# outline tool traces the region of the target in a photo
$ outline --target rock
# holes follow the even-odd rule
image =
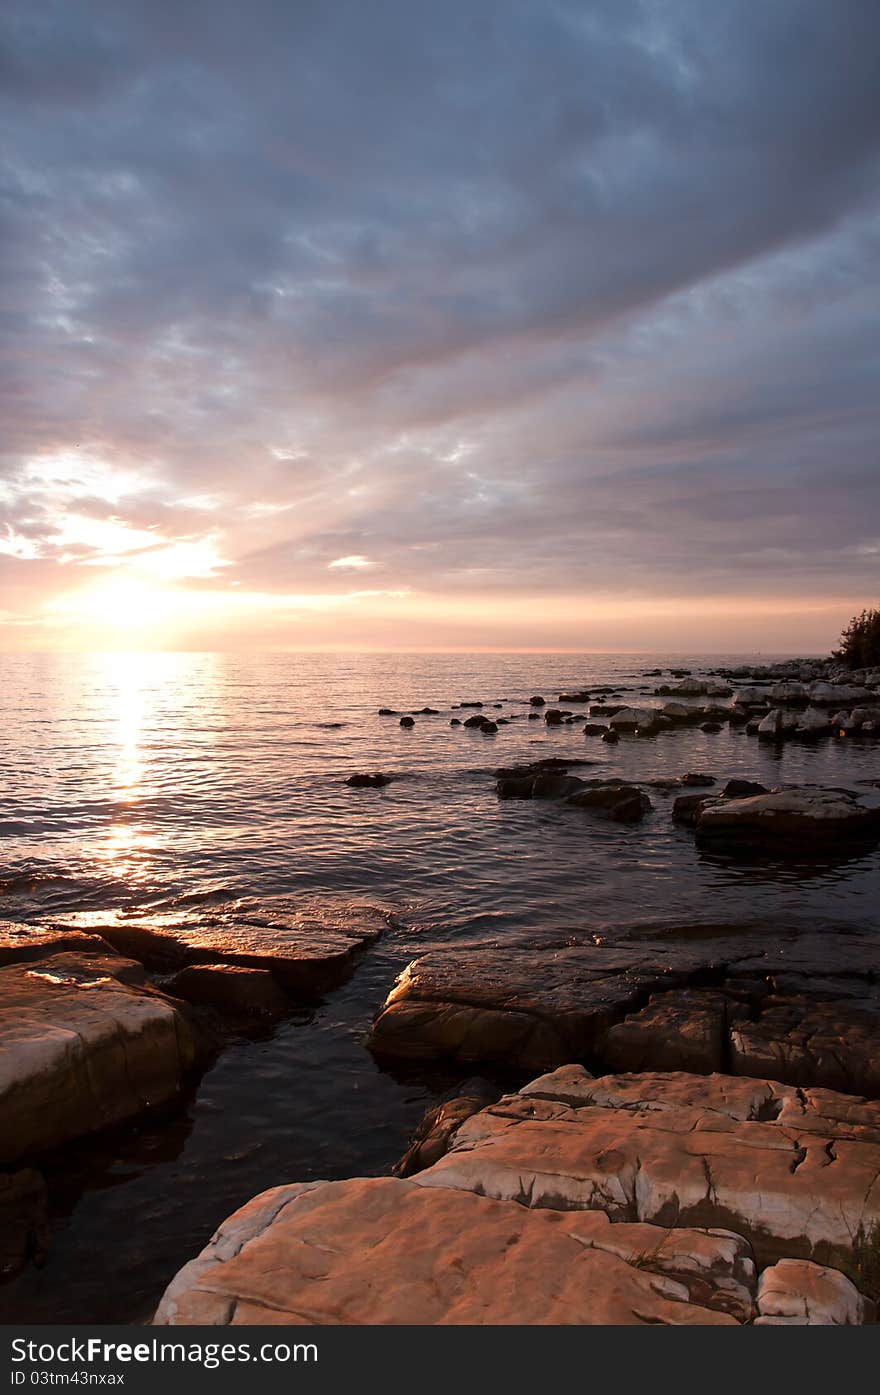
[[[566,798],[582,788],[582,782],[576,777],[560,773],[548,772],[538,774],[533,780],[531,790],[531,797],[537,799],[547,799],[560,800]]]
[[[816,682],[809,687],[808,696],[811,704],[825,706],[832,706],[836,709],[843,707],[851,707],[871,700],[875,695],[872,691],[864,687],[842,684],[835,684],[824,682]]]
[[[640,821],[653,807],[647,796],[636,786],[623,783],[591,788],[583,788],[578,780],[579,789],[567,796],[567,802],[578,808],[583,808],[615,822],[630,823]]]
[[[614,730],[607,730],[602,736],[603,742],[610,744],[615,744],[619,742],[620,738],[619,733]]]
[[[367,903],[279,896],[251,902],[243,899],[228,909],[133,918],[119,912],[86,912],[69,918],[77,927],[98,929],[119,953],[129,954],[156,970],[171,971],[189,964],[222,962],[270,970],[283,987],[303,999],[315,999],[347,979],[366,948],[377,940],[388,926],[389,912],[379,906]]]
[[[289,1000],[269,971],[240,965],[222,964],[190,965],[182,970],[165,985],[170,994],[195,1004],[210,1006],[231,1017],[254,1018],[269,1022],[278,1021],[289,1012]]]
[[[602,723],[587,722],[582,730],[585,735],[596,735],[603,736],[609,732],[609,727]]]
[[[859,730],[870,726],[875,728],[880,720],[880,708],[873,706],[854,707],[849,717],[849,722],[855,730]]]
[[[760,783],[740,778],[733,778],[728,781],[721,793],[723,798],[739,798],[768,793],[767,788]]]
[[[498,730],[498,725],[496,722],[489,720],[484,720],[480,729],[485,735],[495,734]]]
[[[652,1070],[659,1071],[689,1071],[709,1074],[722,1070],[725,1041],[727,1001],[721,993],[684,990],[653,996],[648,1006],[608,1029],[597,1045],[597,1053],[606,1069],[617,1072]]]
[[[449,726],[454,727],[458,727],[462,726],[462,720],[455,718],[450,720]]]
[[[112,946],[101,935],[87,933],[80,929],[42,925],[29,925],[0,920],[0,966],[19,962],[37,960],[57,953],[74,952],[79,955],[86,954],[106,955],[112,953]]]
[[[466,953],[437,952],[412,962],[399,977],[372,1025],[368,1046],[378,1056],[412,1059],[452,1059],[464,1062],[498,1063],[525,1069],[540,1069],[587,1057],[610,1026],[644,1004],[651,992],[685,985],[689,975],[710,961],[705,955],[656,944],[615,948],[587,944],[562,947],[536,958],[535,949],[506,948],[500,952],[473,950]]]
[[[778,790],[744,799],[709,801],[695,820],[698,839],[770,846],[802,845],[804,840],[826,844],[859,836],[874,836],[880,828],[880,793],[873,791],[865,793],[805,786]]]
[[[701,730],[707,734],[716,734],[722,731],[722,727],[720,723],[712,721],[701,724]]]
[[[405,716],[400,718],[399,724],[401,728],[406,729],[414,728],[415,722],[411,716]]]
[[[788,680],[777,683],[770,688],[768,696],[772,703],[787,703],[804,704],[808,701],[809,691],[806,685],[796,680]]]
[[[804,1260],[786,1258],[765,1269],[760,1277],[757,1297],[758,1317],[754,1325],[864,1325],[876,1321],[876,1306],[861,1294],[847,1277],[839,1271]]]
[[[795,729],[795,735],[803,737],[811,737],[831,734],[831,727],[828,714],[815,707],[809,707],[800,714]]]
[[[452,1136],[464,1121],[476,1112],[499,1098],[500,1091],[485,1087],[473,1092],[465,1092],[440,1104],[428,1112],[420,1124],[410,1145],[393,1170],[395,1176],[407,1177],[431,1165],[444,1155]]]
[[[413,1180],[422,1187],[464,1190],[525,1206],[566,1211],[601,1210],[616,1221],[732,1230],[750,1242],[760,1266],[793,1256],[836,1267],[852,1262],[855,1236],[872,1233],[880,1221],[880,1106],[840,1095],[829,1110],[829,1092],[817,1103],[809,1093],[769,1081],[670,1073],[573,1079],[569,1067],[557,1095],[552,1075],[470,1117],[457,1131],[445,1156]],[[862,1121],[860,1137],[852,1137],[851,1124],[840,1131],[835,1115],[842,1109]],[[812,1111],[808,1132],[800,1126]]]
[[[611,717],[625,710],[623,704],[603,703],[591,705],[589,711],[590,716]]]
[[[529,700],[532,707],[541,707],[545,705],[546,701],[544,697],[539,695],[534,695]]]
[[[715,777],[704,773],[696,772],[690,772],[680,777],[680,784],[685,787],[692,788],[707,788],[715,785],[716,781]]]
[[[42,1174],[29,1168],[10,1173],[0,1172],[0,1281],[14,1276],[31,1260],[39,1265],[45,1261],[50,1242],[47,1189]]]
[[[345,783],[349,786],[357,788],[381,788],[391,783],[393,777],[379,772],[374,773],[357,773],[348,777]]]
[[[474,729],[480,729],[490,720],[482,714],[475,714],[465,720],[463,724],[465,728]]]
[[[588,703],[591,699],[591,693],[584,691],[576,691],[574,692],[568,692],[560,693],[558,699],[560,703],[564,703],[573,702],[577,704],[581,704]]]
[[[397,711],[386,707],[378,709],[378,715],[383,716],[394,716],[398,715]]]
[[[766,706],[770,690],[759,687],[745,687],[737,690],[733,696],[734,703],[739,706]]]
[[[481,709],[484,705],[482,701],[470,701],[468,702],[461,702],[458,706],[463,709]]]
[[[880,1096],[880,1057],[876,1051],[880,1035],[880,1002],[817,1001],[811,997],[795,995],[784,998],[769,997],[762,1006],[759,1020],[737,1022],[731,1033],[731,1070],[742,1075],[764,1075],[797,1085],[808,1079],[811,1084],[858,1095]]]
[[[726,684],[688,677],[675,685],[661,685],[657,690],[659,695],[706,696],[729,697],[733,690]]]
[[[548,708],[544,714],[544,720],[547,725],[560,725],[563,720],[563,711],[553,708]]]
[[[688,724],[693,722],[699,711],[678,702],[671,702],[665,704],[660,710],[662,716],[676,724]]]
[[[8,966],[0,975],[0,1162],[8,1163],[131,1118],[178,1095],[185,1076],[198,1061],[198,1041],[179,1005],[158,991],[124,981],[125,974],[142,968],[128,962],[65,954],[48,957],[37,964]],[[111,976],[117,964],[120,977]]]
[[[311,1324],[404,1325],[730,1325],[752,1310],[753,1271],[746,1246],[737,1237],[640,1225],[612,1225],[599,1213],[564,1214],[496,1201],[459,1188],[430,1188],[420,1185],[418,1179],[376,1178],[297,1184],[263,1193],[227,1220],[200,1256],[182,1269],[165,1292],[154,1320],[157,1325]]]
[[[780,739],[793,732],[798,724],[798,717],[796,713],[788,712],[779,707],[770,711],[757,725],[756,731],[759,738],[770,739]]]
[[[508,776],[498,780],[496,784],[496,794],[499,799],[531,799],[534,780],[534,776]]]
[[[651,709],[623,708],[610,718],[610,728],[617,732],[632,732],[642,728],[650,728],[658,714]]]
[[[702,794],[691,793],[677,797],[673,802],[672,817],[674,822],[688,826],[695,826],[699,814],[708,798]]]

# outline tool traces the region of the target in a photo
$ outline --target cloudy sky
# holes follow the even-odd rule
[[[872,0],[263,0],[5,0],[0,51],[3,130],[0,326],[3,334],[0,451],[0,648],[47,648],[130,642],[179,646],[668,648],[826,650],[853,609],[879,598],[880,510],[877,263],[880,250],[880,5]]]

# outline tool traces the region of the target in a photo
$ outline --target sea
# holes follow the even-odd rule
[[[494,769],[549,757],[590,759],[584,776],[655,780],[696,772],[775,784],[809,782],[835,786],[880,779],[880,742],[764,743],[726,726],[716,735],[691,727],[610,745],[583,733],[583,721],[557,727],[527,719],[530,696],[609,687],[637,706],[661,702],[652,692],[674,667],[702,675],[727,667],[783,660],[782,654],[174,653],[0,655],[0,918],[31,921],[86,910],[194,911],[277,894],[374,900],[394,912],[394,927],[366,954],[351,979],[319,1004],[297,1009],[274,1030],[231,1043],[176,1108],[76,1145],[43,1162],[51,1194],[53,1236],[48,1261],[0,1287],[0,1320],[7,1322],[147,1322],[173,1273],[202,1247],[225,1216],[263,1189],[285,1182],[388,1173],[426,1110],[462,1086],[463,1069],[379,1066],[364,1045],[370,1021],[405,965],[426,952],[530,938],[540,976],[542,941],[624,927],[722,922],[767,939],[792,925],[826,930],[832,958],[835,930],[848,926],[876,935],[880,853],[860,848],[845,857],[780,859],[700,850],[691,831],[671,822],[671,794],[650,790],[654,811],[636,826],[616,825],[558,803],[497,799]],[[477,701],[489,717],[509,719],[494,735],[450,725],[458,704]],[[346,778],[365,770],[395,777],[384,789],[351,789]],[[378,708],[414,713],[428,705],[409,731]]]

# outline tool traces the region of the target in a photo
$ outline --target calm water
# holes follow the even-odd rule
[[[547,755],[587,755],[598,763],[587,774],[649,779],[699,770],[777,783],[804,780],[833,784],[880,778],[880,747],[837,743],[768,747],[742,734],[681,731],[610,747],[571,728],[517,719],[493,736],[448,727],[451,703],[504,701],[503,716],[526,712],[528,695],[615,682],[635,701],[659,680],[641,677],[642,669],[680,665],[695,669],[743,661],[743,656],[401,655],[159,655],[5,656],[0,661],[0,837],[0,916],[23,919],[60,911],[119,906],[170,909],[280,892],[369,894],[395,907],[401,925],[366,957],[351,982],[311,1014],[300,1013],[264,1039],[234,1044],[203,1079],[185,1110],[80,1148],[50,1169],[56,1229],[50,1262],[0,1290],[0,1314],[6,1321],[108,1321],[147,1318],[172,1272],[202,1246],[223,1215],[263,1188],[284,1181],[386,1171],[425,1109],[459,1078],[430,1072],[401,1078],[378,1070],[361,1042],[370,1018],[405,962],[432,947],[506,938],[652,921],[739,920],[762,924],[856,925],[873,934],[880,883],[880,861],[874,852],[830,865],[735,862],[696,850],[691,832],[672,826],[669,797],[652,791],[655,813],[635,828],[607,824],[557,805],[495,799],[493,768]],[[348,789],[343,782],[354,771],[379,769],[400,777],[384,791]],[[418,709],[427,704],[442,709],[407,733],[377,708]]]

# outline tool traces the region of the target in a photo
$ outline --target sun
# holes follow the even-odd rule
[[[108,630],[127,630],[139,633],[165,627],[180,615],[181,599],[178,588],[164,587],[159,584],[128,577],[118,577],[57,598],[50,609],[63,615],[70,621]]]

